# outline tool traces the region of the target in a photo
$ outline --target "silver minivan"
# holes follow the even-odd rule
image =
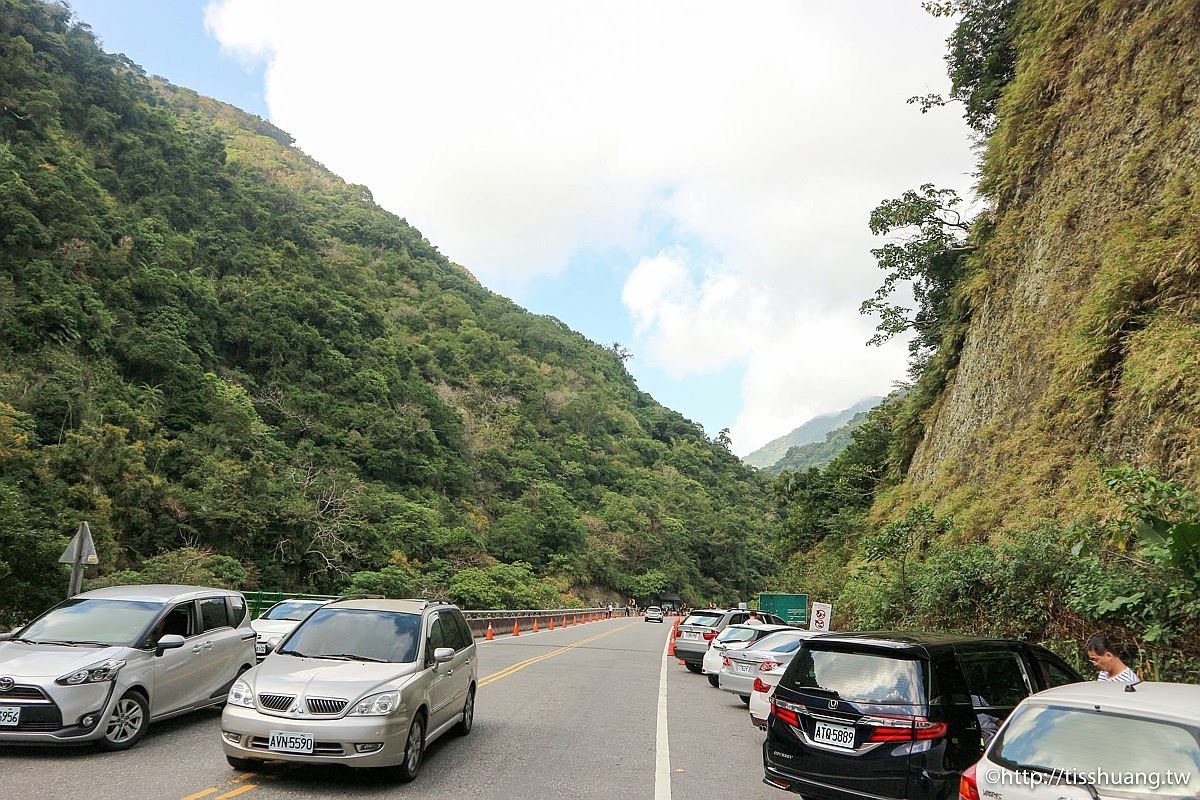
[[[476,644],[471,630],[460,609],[448,603],[415,599],[349,599],[329,602],[312,613],[285,638],[274,643],[264,661],[233,684],[221,721],[223,747],[229,764],[237,770],[256,770],[262,762],[275,760],[389,769],[400,782],[412,781],[421,769],[426,745],[451,729],[463,736],[472,729],[477,678]]]
[[[125,750],[142,739],[150,722],[223,703],[237,676],[254,665],[255,632],[250,628],[245,598],[236,591],[192,586],[146,585],[109,587],[81,593],[58,604],[18,630],[0,638],[0,743],[74,744],[90,742],[105,750]]]

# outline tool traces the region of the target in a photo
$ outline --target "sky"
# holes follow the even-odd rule
[[[700,0],[210,0],[70,0],[77,19],[89,25],[107,52],[122,52],[149,72],[264,117],[293,136],[298,147],[347,181],[368,186],[379,204],[411,223],[449,259],[471,271],[484,285],[537,314],[554,316],[600,345],[618,343],[633,355],[626,365],[641,389],[702,426],[712,439],[728,427],[734,453],[745,455],[820,414],[839,411],[868,396],[887,394],[906,374],[906,342],[867,347],[877,321],[857,311],[885,277],[869,251],[886,243],[868,231],[869,213],[880,203],[929,182],[971,198],[977,159],[959,106],[922,112],[910,97],[949,90],[944,54],[953,21],[931,17],[916,0],[758,0],[752,3]]]

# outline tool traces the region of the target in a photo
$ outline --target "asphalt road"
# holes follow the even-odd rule
[[[347,768],[283,766],[256,773],[240,773],[227,766],[220,744],[220,712],[206,711],[156,724],[133,750],[101,754],[90,750],[17,747],[0,748],[0,795],[7,800],[229,800],[292,800],[418,796],[426,800],[583,800],[589,798],[667,800],[784,800],[785,794],[761,783],[761,732],[750,725],[747,710],[736,696],[712,688],[705,677],[691,673],[664,653],[670,625],[620,618],[479,643],[479,684],[474,729],[466,739],[448,734],[429,747],[421,774],[413,784],[402,785]]]

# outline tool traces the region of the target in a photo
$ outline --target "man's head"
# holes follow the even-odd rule
[[[1097,635],[1090,638],[1086,645],[1087,654],[1092,664],[1098,669],[1105,672],[1110,672],[1112,668],[1119,660],[1107,638],[1101,635]]]

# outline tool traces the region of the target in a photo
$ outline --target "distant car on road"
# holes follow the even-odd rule
[[[703,670],[703,658],[712,639],[729,625],[746,623],[750,616],[750,611],[746,609],[702,609],[691,612],[678,626],[675,642],[675,656],[684,662],[687,669],[692,672],[700,674]],[[756,612],[760,623],[784,625],[785,621],[775,615],[763,612]]]
[[[231,688],[221,722],[222,744],[229,764],[240,771],[255,770],[262,761],[277,760],[308,763],[387,768],[402,782],[414,780],[422,765],[427,745],[450,730],[465,736],[472,729],[477,678],[476,642],[459,608],[443,602],[421,600],[349,599],[327,602],[296,627],[263,662],[241,677]]]
[[[254,631],[249,627],[246,599],[238,592],[214,588],[171,585],[113,586],[82,593],[58,604],[0,642],[0,743],[74,744],[91,743],[104,750],[126,750],[143,738],[150,722],[223,703],[237,676],[254,666]]]
[[[651,606],[646,608],[644,620],[646,622],[656,622],[660,623],[664,622],[664,615],[662,609],[657,606]]]

